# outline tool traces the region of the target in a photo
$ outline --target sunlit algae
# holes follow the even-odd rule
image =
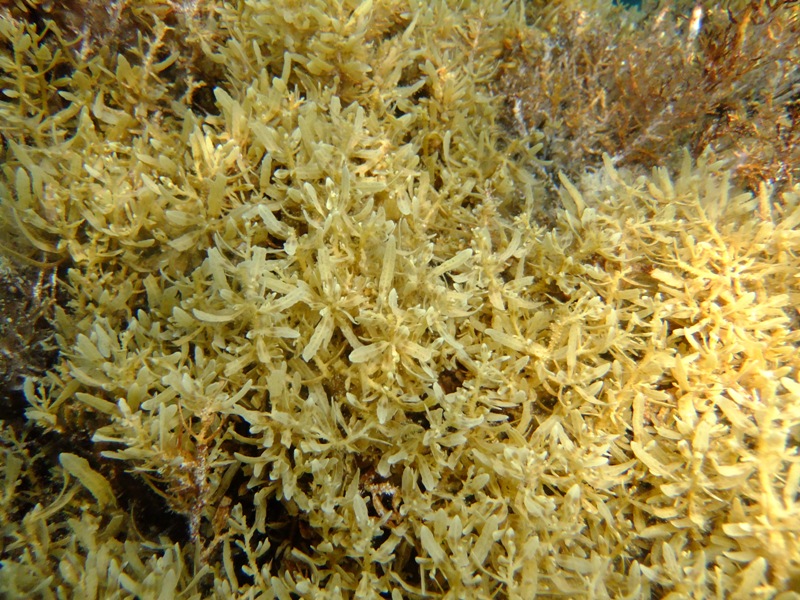
[[[798,14],[791,2],[644,4],[641,11],[597,2],[267,0],[49,3],[19,0],[1,7],[2,247],[9,260],[41,269],[47,289],[58,359],[46,372],[26,378],[24,405],[2,423],[2,596],[10,598],[791,598],[800,590],[800,351],[800,243]]]

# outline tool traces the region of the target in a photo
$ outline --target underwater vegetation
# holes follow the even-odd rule
[[[592,1],[170,0],[0,1],[0,308],[0,480],[0,595],[9,598],[708,598],[797,598],[800,594],[800,123],[800,12],[796,2],[643,3],[639,8]]]

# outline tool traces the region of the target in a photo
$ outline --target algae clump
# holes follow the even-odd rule
[[[700,5],[707,27],[685,25],[694,7],[635,11],[592,3],[345,1],[79,3],[60,9],[31,0],[0,9],[2,156],[0,199],[3,250],[19,269],[40,269],[49,297],[33,305],[51,319],[55,357],[24,372],[24,390],[4,388],[0,588],[7,597],[155,598],[442,597],[453,598],[777,596],[797,591],[800,574],[800,380],[800,195],[795,154],[775,152],[793,135],[798,89],[797,16],[785,5],[731,4],[729,13]],[[610,33],[635,37],[656,30],[673,58],[715,78],[706,107],[728,107],[705,118],[701,134],[666,126],[684,103],[642,113],[630,89],[585,114],[574,98],[597,92],[581,53]],[[756,47],[747,24],[772,34],[776,46],[742,70],[721,68],[720,38],[732,54]],[[781,133],[755,131],[739,146],[729,117],[748,107],[759,119],[779,114]],[[551,52],[552,81],[534,78],[537,52]],[[666,77],[655,70],[639,89],[656,89]],[[615,63],[594,74],[609,89]]]

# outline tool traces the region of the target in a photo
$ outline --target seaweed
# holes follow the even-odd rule
[[[15,267],[7,272],[4,385],[16,394],[1,415],[0,592],[9,597],[393,597],[777,597],[798,587],[798,523],[800,190],[795,153],[797,18],[790,2],[621,7],[593,2],[239,2],[45,3],[29,0],[2,5],[0,44],[2,151],[0,171],[0,247]]]

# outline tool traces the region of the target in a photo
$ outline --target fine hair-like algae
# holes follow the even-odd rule
[[[0,6],[0,209],[4,278],[19,283],[3,300],[14,319],[2,328],[4,365],[0,515],[0,594],[12,598],[687,598],[792,598],[800,591],[800,352],[800,188],[797,184],[798,17],[791,3],[647,4],[639,11],[597,2],[236,1],[41,2],[22,0]],[[644,39],[662,49],[663,63],[653,64]],[[23,329],[25,313],[40,319],[34,330]]]

